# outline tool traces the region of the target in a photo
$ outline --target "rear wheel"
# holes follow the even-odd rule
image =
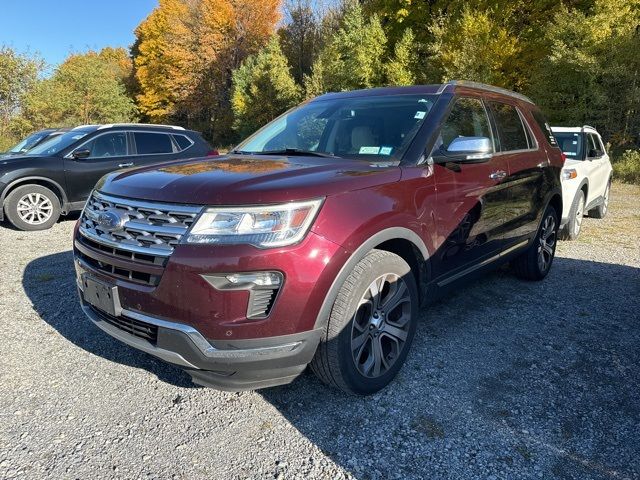
[[[383,388],[392,381],[404,363],[415,333],[418,309],[418,298],[415,280],[409,266],[401,257],[386,251],[372,250],[357,265],[341,287],[331,312],[326,332],[311,364],[312,371],[325,383],[349,393],[362,394],[371,394]]]
[[[44,230],[48,229],[56,223],[60,216],[61,212],[60,202],[56,194],[49,189],[40,185],[25,185],[17,188],[10,193],[7,197],[4,205],[5,213],[9,221],[19,230],[28,231]]]
[[[561,233],[561,238],[567,240],[575,240],[579,235],[584,214],[585,201],[586,201],[584,192],[580,189],[576,194],[569,213],[569,219],[567,224]]]
[[[523,279],[530,280],[541,280],[546,277],[550,269],[554,259],[557,242],[558,224],[558,216],[553,206],[549,205],[545,211],[539,229],[533,242],[523,254],[512,262],[512,266],[517,276]]]
[[[588,212],[589,217],[600,219],[604,218],[607,213],[608,209],[611,182],[609,181],[605,190],[604,197],[602,203]]]

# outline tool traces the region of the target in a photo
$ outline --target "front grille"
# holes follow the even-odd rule
[[[191,226],[202,207],[189,205],[175,205],[121,198],[94,192],[87,202],[80,221],[80,237],[77,241],[85,247],[80,254],[81,259],[94,268],[110,275],[136,282],[151,285],[157,285],[162,272],[153,267],[164,267],[168,258]],[[107,222],[104,218],[114,220],[115,224]]]
[[[102,320],[119,329],[134,336],[147,340],[156,345],[157,341],[158,327],[154,325],[122,316],[118,317],[112,316],[91,306],[92,311]]]

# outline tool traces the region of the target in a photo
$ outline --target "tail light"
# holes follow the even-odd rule
[[[565,153],[563,152],[561,152],[562,165],[564,166],[565,162],[566,164],[567,157]]]
[[[207,156],[218,156],[220,155],[218,150],[209,150],[211,151],[207,152]]]

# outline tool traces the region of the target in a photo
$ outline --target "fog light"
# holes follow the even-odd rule
[[[264,272],[247,272],[223,274],[213,274],[203,275],[203,278],[212,286],[218,290],[225,291],[234,291],[242,290],[249,291],[249,300],[247,308],[247,318],[252,319],[261,319],[268,316],[283,283],[283,273],[272,271]]]
[[[271,287],[276,288],[280,286],[282,282],[282,275],[278,272],[255,272],[251,273],[239,273],[229,274],[225,276],[232,288],[244,285],[254,285],[258,287]]]

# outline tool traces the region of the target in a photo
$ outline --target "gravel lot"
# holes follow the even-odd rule
[[[237,394],[196,387],[182,371],[115,341],[87,322],[77,305],[70,248],[73,220],[65,220],[48,232],[24,233],[0,226],[0,478],[403,478],[573,478],[640,478],[640,214],[640,188],[614,184],[611,209],[606,220],[586,219],[580,241],[561,243],[551,274],[543,283],[520,282],[504,269],[425,310],[408,362],[390,388],[370,398],[349,397],[327,389],[309,373],[289,386]]]

